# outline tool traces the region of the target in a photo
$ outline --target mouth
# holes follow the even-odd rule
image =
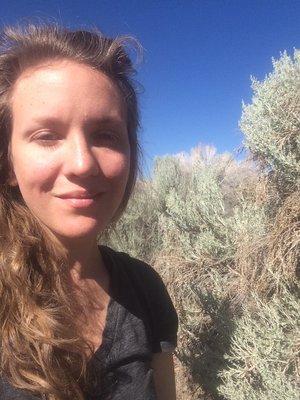
[[[99,193],[93,196],[89,195],[77,195],[73,197],[72,198],[70,194],[67,198],[66,196],[62,197],[57,197],[66,204],[74,208],[87,208],[97,204],[97,203],[103,194],[104,193]]]
[[[69,198],[84,199],[89,199],[93,198],[99,194],[100,194],[100,192],[96,192],[83,190],[76,190],[74,191],[62,194],[58,194],[57,197],[65,199]]]

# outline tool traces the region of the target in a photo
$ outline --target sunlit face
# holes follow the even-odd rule
[[[63,60],[27,70],[21,75],[15,84],[11,103],[13,119],[11,142],[11,157],[14,176],[11,183],[19,186],[23,199],[33,214],[57,236],[69,239],[89,236],[93,238],[108,225],[122,201],[129,173],[130,161],[130,151],[127,130],[125,105],[117,87],[107,76],[85,65],[70,61]]]

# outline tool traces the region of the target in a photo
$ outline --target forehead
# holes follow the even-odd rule
[[[14,121],[21,116],[24,119],[28,118],[46,116],[55,116],[67,119],[69,118],[76,119],[88,117],[98,117],[104,114],[106,117],[125,118],[125,104],[117,85],[108,77],[104,73],[94,70],[89,66],[71,61],[64,60],[40,65],[36,67],[29,68],[22,73],[16,82],[12,91],[11,102],[12,112]]]

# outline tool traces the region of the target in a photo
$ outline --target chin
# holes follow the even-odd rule
[[[51,229],[53,233],[59,237],[63,238],[65,240],[79,239],[96,238],[99,233],[105,229],[105,225],[97,224],[75,224],[77,225],[65,226],[64,225],[64,229]]]

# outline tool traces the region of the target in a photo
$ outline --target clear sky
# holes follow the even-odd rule
[[[140,134],[148,173],[151,168],[153,158],[158,155],[171,154],[189,150],[199,144],[210,144],[215,146],[219,152],[232,151],[238,148],[242,141],[242,136],[238,128],[238,121],[241,115],[241,103],[251,101],[250,74],[261,80],[272,68],[271,57],[279,58],[281,51],[286,50],[292,55],[294,48],[300,48],[300,0],[197,0],[162,0],[158,1],[134,0],[58,0],[44,1],[0,0],[0,25],[18,22],[25,18],[37,17],[48,20],[57,20],[72,28],[96,26],[108,35],[131,34],[139,40],[144,49],[144,61],[138,68],[137,80],[142,84],[144,89],[140,96],[142,123]]]

